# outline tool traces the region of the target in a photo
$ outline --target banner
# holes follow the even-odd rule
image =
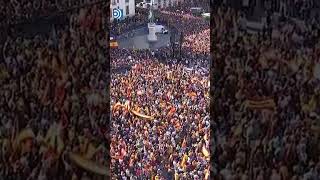
[[[129,101],[126,101],[125,105],[123,105],[119,102],[117,103],[113,106],[113,110],[117,109],[117,108],[121,107],[126,109],[133,114],[139,117],[151,120],[155,119],[154,118],[153,116],[150,116],[142,114],[137,111],[131,109],[129,105]]]
[[[244,102],[245,106],[251,109],[270,109],[275,110],[276,106],[275,101],[274,103],[274,99],[270,98],[269,99],[261,100],[247,100]]]
[[[77,154],[71,153],[69,155],[70,160],[75,164],[80,167],[90,172],[92,172],[96,174],[103,175],[107,175],[110,173],[107,171],[107,167],[105,167],[92,161],[85,158]]]
[[[142,114],[136,111],[132,110],[131,111],[132,113],[137,116],[148,119],[153,120],[154,118],[154,117]]]

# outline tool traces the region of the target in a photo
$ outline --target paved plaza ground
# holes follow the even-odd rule
[[[157,49],[162,47],[169,46],[170,42],[171,31],[169,29],[169,33],[167,34],[156,33],[158,40],[158,41],[153,43],[149,43],[147,39],[148,31],[147,25],[144,27],[140,27],[142,28],[135,29],[120,36],[118,38],[119,47],[121,48],[132,49]]]

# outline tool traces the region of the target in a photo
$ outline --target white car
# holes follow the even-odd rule
[[[168,34],[168,30],[164,28],[161,29],[162,34]]]

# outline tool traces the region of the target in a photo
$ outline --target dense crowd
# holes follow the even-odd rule
[[[145,50],[140,50],[138,49],[132,50],[121,48],[117,49],[112,49],[114,50],[110,51],[111,63],[111,68],[112,70],[117,69],[123,69],[128,68],[135,64],[136,63],[138,63],[143,60],[138,57],[142,54],[148,54],[148,52],[143,51]],[[113,57],[117,57],[118,58],[113,58]]]
[[[118,178],[127,176],[130,180],[130,178],[158,176],[167,179],[173,179],[175,173],[182,178],[188,178],[203,179],[205,170],[208,170],[209,164],[208,160],[202,153],[202,147],[209,149],[208,138],[209,134],[208,95],[204,93],[208,92],[208,72],[201,72],[197,69],[198,75],[194,72],[188,72],[182,65],[176,64],[167,65],[158,62],[156,58],[140,56],[144,60],[135,65],[133,69],[125,74],[116,74],[112,76],[111,92],[112,104],[130,102],[131,107],[143,114],[154,116],[154,119],[149,119],[143,118],[129,114],[127,109],[114,109],[112,119],[112,124],[111,155],[115,156],[112,162],[114,168],[113,175]],[[189,156],[185,168],[180,164],[185,155]]]
[[[197,7],[202,9],[202,11],[206,12],[210,12],[211,8],[210,5],[210,1],[206,0],[196,0],[186,3],[182,3],[178,2],[178,6],[173,6],[165,7],[164,10],[167,10],[173,12],[179,11],[180,12],[183,14],[190,14],[190,16],[193,13],[191,9],[191,7]],[[197,16],[200,14],[195,15]],[[194,15],[196,14],[193,14]]]
[[[80,10],[64,14],[69,17],[70,23],[63,26],[57,27],[47,34],[40,34],[32,38],[19,37],[14,39],[9,37],[1,51],[0,72],[0,128],[0,179],[37,179],[41,180],[52,179],[106,179],[102,176],[108,168],[108,154],[107,137],[109,124],[108,93],[108,70],[106,38],[103,24],[107,19],[102,12],[106,12],[108,6],[90,6]]]
[[[160,12],[162,13],[157,14],[159,18],[160,21],[164,21],[168,22],[168,24],[174,28],[179,30],[179,32],[183,32],[184,37],[183,38],[183,46],[184,52],[186,52],[204,54],[209,57],[210,51],[210,21],[205,20],[201,17],[194,16],[190,13],[181,13],[181,9],[180,11],[174,11],[164,10]]]
[[[145,50],[111,49],[111,64],[117,67],[132,66],[124,72],[120,73],[114,72],[111,77],[111,105],[112,109],[111,130],[111,170],[113,179],[148,179],[152,178],[159,179],[209,179],[210,166],[209,161],[210,156],[209,149],[210,130],[209,101],[209,67],[208,38],[198,37],[202,30],[209,34],[209,23],[202,19],[198,18],[191,23],[178,14],[174,14],[178,8],[164,9],[157,13],[156,18],[161,22],[167,21],[170,26],[175,26],[185,33],[186,42],[183,46],[185,52],[193,48],[193,51],[184,54],[181,60],[171,57],[170,48],[166,47],[155,50]],[[204,45],[200,48],[192,45],[192,37],[199,44]],[[197,18],[187,13],[185,15],[191,18]]]
[[[22,22],[36,18],[40,16],[46,16],[73,8],[101,1],[102,0],[80,0],[82,1],[74,0],[36,0],[32,1],[28,0],[10,0],[8,1],[0,1],[0,25],[14,24]]]
[[[265,0],[262,5],[266,10],[266,11],[277,12],[286,17],[298,17],[307,20],[310,16],[311,18],[313,7],[314,9],[317,5],[316,1],[312,0],[297,0],[293,1],[289,0],[281,0],[277,1],[271,0]]]
[[[213,47],[215,51],[213,58],[214,67],[212,72],[214,77],[212,96],[215,101],[213,111],[215,123],[213,127],[216,139],[212,153],[215,157],[214,165],[215,179],[277,179],[302,179],[315,180],[320,178],[320,145],[319,141],[320,129],[319,121],[320,117],[320,99],[319,93],[320,83],[319,40],[320,36],[319,25],[317,19],[311,24],[305,22],[303,26],[297,25],[295,21],[289,19],[285,21],[269,21],[266,28],[263,32],[248,33],[245,29],[241,28],[240,13],[233,9],[225,7],[219,7],[213,18],[214,22],[212,34],[214,38]]]

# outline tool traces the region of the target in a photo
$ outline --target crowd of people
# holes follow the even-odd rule
[[[142,54],[144,54],[148,53],[143,50],[141,50],[137,49],[133,51],[129,49],[120,48],[118,49],[114,49],[111,51],[110,52],[110,56],[112,60],[111,63],[111,69],[114,70],[119,70],[128,68],[135,64],[140,62],[141,61],[143,60],[138,57]],[[118,58],[113,58],[113,57],[117,57]]]
[[[160,62],[155,58],[139,55],[144,60],[134,66],[133,69],[126,74],[112,74],[111,93],[112,104],[130,102],[131,108],[143,114],[153,116],[155,119],[148,119],[128,113],[128,109],[124,108],[120,109],[113,109],[112,118],[111,151],[113,169],[112,174],[117,179],[126,177],[130,179],[140,177],[149,178],[153,176],[159,176],[160,179],[173,179],[176,175],[182,178],[203,179],[205,174],[205,170],[208,170],[209,162],[207,158],[202,153],[202,148],[209,149],[208,139],[209,134],[208,95],[208,71],[201,73],[189,72],[184,69],[183,65],[176,64],[166,65]],[[184,166],[181,162],[185,154],[189,158]]]
[[[41,16],[46,16],[73,8],[101,1],[102,0],[84,0],[80,1],[76,0],[37,0],[33,1],[27,0],[12,0],[8,1],[0,1],[0,25],[4,25],[20,23]]]
[[[189,13],[181,15],[177,12],[179,5],[175,8],[163,9],[157,12],[155,16],[158,21],[175,27],[185,34],[185,42],[183,46],[183,55],[180,60],[171,56],[170,48],[165,47],[155,50],[111,49],[111,64],[117,68],[131,66],[124,72],[112,72],[110,89],[112,114],[111,123],[111,167],[112,179],[209,179],[210,163],[209,165],[210,154],[209,150],[210,130],[209,101],[209,37],[198,37],[202,34],[210,35],[209,22],[204,19],[196,17]],[[121,28],[129,30],[133,28],[120,23]],[[148,17],[147,12],[141,16]]]
[[[262,6],[268,11],[280,13],[282,15],[286,17],[298,17],[307,20],[311,15],[313,8],[315,8],[317,6],[317,2],[313,0],[297,0],[293,1],[289,0],[277,0],[279,1],[271,0],[267,0],[263,2]]]
[[[212,166],[213,172],[210,177],[216,179],[318,179],[320,175],[320,122],[320,64],[319,60],[320,50],[319,16],[314,16],[302,26],[293,21],[268,22],[268,28],[261,32],[250,34],[244,28],[241,20],[243,16],[237,10],[225,7],[218,7],[216,13],[212,14],[214,23],[210,32],[209,23],[200,17],[194,17],[188,9],[186,4],[161,10],[157,14],[157,18],[184,33],[183,51],[181,60],[174,58],[170,55],[170,48],[163,48],[156,51],[145,50],[111,49],[111,66],[116,68],[129,67],[125,72],[112,72],[111,79],[108,70],[106,38],[103,26],[107,20],[103,14],[109,7],[102,9],[98,6],[82,9],[69,16],[70,24],[57,28],[49,35],[39,35],[33,38],[8,38],[1,52],[3,61],[0,61],[0,156],[0,179],[49,179],[56,177],[63,179],[104,179],[98,174],[105,174],[108,164],[108,138],[110,138],[111,173],[114,179],[147,179],[151,177],[158,179],[209,179],[209,171]],[[12,16],[11,22],[25,16],[32,17],[30,8],[45,5],[49,7],[50,3],[35,1],[31,3],[23,1],[11,1],[0,12],[2,17]],[[114,23],[111,28],[112,33],[119,35],[147,21],[147,14],[142,13],[129,23]],[[212,79],[209,84],[210,34],[214,37],[212,45],[214,50],[213,58]],[[212,119],[214,123],[210,126],[209,105],[209,92],[213,100]],[[108,108],[108,85],[110,81],[111,109]],[[209,157],[214,156],[214,164],[210,166]],[[112,116],[109,128],[109,112]],[[71,5],[73,1],[63,1]],[[210,127],[215,130],[210,135]]]
[[[206,56],[210,55],[210,20],[204,20],[203,17],[199,17],[195,16],[189,11],[184,12],[181,10],[172,11],[170,8],[171,11],[165,10],[161,11],[161,13],[157,14],[160,21],[166,21],[170,27],[180,30],[178,31],[184,34],[183,41],[183,46],[184,52],[187,52],[199,54],[203,54]]]
[[[269,30],[260,32],[250,32],[241,27],[239,11],[226,6],[220,6],[213,15],[214,22],[212,34],[214,38],[213,49],[214,49],[212,74],[213,78],[211,95],[214,100],[212,112],[214,121],[212,137],[217,137],[213,142],[211,152],[214,156],[214,179],[280,179],[302,179],[315,180],[320,178],[320,145],[319,141],[320,129],[320,98],[319,94],[320,82],[319,42],[320,34],[318,20],[305,22],[303,27],[293,20],[279,21],[269,21],[267,26]]]
[[[45,180],[50,179],[104,179],[107,173],[109,156],[108,137],[109,128],[108,87],[109,81],[107,54],[107,39],[103,25],[108,19],[103,13],[110,7],[105,4],[98,6],[89,6],[65,14],[69,19],[69,23],[62,26],[58,26],[50,32],[30,38],[24,37],[9,37],[1,50],[0,73],[0,148],[0,179],[31,179]],[[18,1],[11,1],[11,6]]]

